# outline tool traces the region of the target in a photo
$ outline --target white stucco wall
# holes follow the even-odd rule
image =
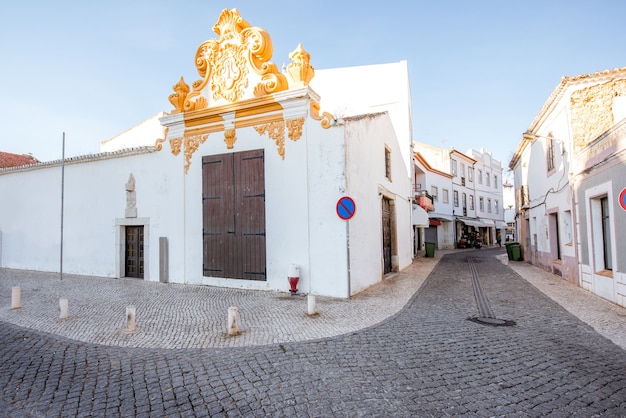
[[[537,234],[537,252],[546,254],[550,253],[550,240],[548,232],[548,214],[551,210],[558,209],[560,228],[561,233],[565,230],[562,224],[563,219],[562,212],[567,210],[571,212],[572,196],[568,181],[569,162],[567,152],[563,153],[563,148],[569,141],[568,116],[567,108],[568,100],[563,100],[540,127],[538,131],[539,137],[531,142],[524,154],[520,164],[527,164],[527,183],[529,191],[529,215],[531,231],[531,242],[534,234]],[[551,132],[554,138],[555,154],[555,170],[548,173],[546,157],[546,138]],[[575,257],[575,251],[573,246],[564,246],[565,242],[561,241],[561,257]]]
[[[411,99],[408,69],[408,64],[405,60],[400,62],[328,69],[316,69],[315,77],[311,80],[310,85],[321,97],[320,107],[338,118],[388,111],[395,130],[406,172],[410,174],[410,167],[412,163],[412,132]]]
[[[121,225],[128,223],[146,223],[146,279],[158,281],[158,236],[167,236],[176,241],[178,206],[175,161],[157,152],[129,154],[117,153],[75,158],[66,161],[64,186],[63,259],[63,271],[69,273],[114,277],[119,277],[119,245]],[[3,267],[49,271],[60,271],[61,225],[61,163],[51,163],[31,169],[0,174],[0,194],[10,197],[12,204],[0,205],[1,227],[4,233]],[[131,173],[135,176],[137,218],[125,219],[126,197],[125,186]],[[176,260],[169,267],[176,269]]]
[[[131,148],[146,146],[151,146],[155,145],[156,140],[160,138],[164,138],[165,133],[163,127],[160,123],[159,118],[164,116],[165,112],[159,112],[135,126],[120,134],[107,140],[100,142],[100,152],[111,152]]]
[[[351,291],[355,293],[381,280],[383,272],[382,227],[382,198],[386,197],[393,200],[395,213],[397,262],[399,269],[405,269],[412,261],[412,245],[411,204],[408,199],[411,192],[411,184],[404,164],[397,160],[401,157],[400,146],[395,138],[390,118],[386,113],[346,121],[346,170],[348,174],[346,191],[354,200],[357,207],[354,218],[349,219]],[[392,151],[391,169],[391,181],[387,180],[385,174],[385,145]]]

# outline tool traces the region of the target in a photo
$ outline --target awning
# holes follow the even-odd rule
[[[483,227],[494,227],[495,225],[494,221],[490,219],[480,219],[480,223],[481,222]]]
[[[429,212],[428,214],[430,219],[435,219],[452,222],[453,221],[453,217],[451,215],[447,215],[434,212]]]
[[[413,225],[423,227],[428,227],[429,225],[429,218],[427,213],[423,208],[418,205],[413,204]]]
[[[498,229],[505,229],[507,228],[507,224],[505,222],[501,221],[495,221],[496,227]]]
[[[484,226],[481,222],[477,220],[473,220],[457,218],[457,220],[461,221],[462,222],[466,225],[476,227],[482,227]]]

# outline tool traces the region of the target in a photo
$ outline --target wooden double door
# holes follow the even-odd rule
[[[216,277],[266,281],[265,187],[264,174],[264,150],[254,150],[250,151],[209,156],[204,156],[202,160],[203,192],[202,198],[203,210],[203,276]]]

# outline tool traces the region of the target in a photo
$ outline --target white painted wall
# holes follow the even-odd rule
[[[346,120],[346,150],[347,194],[353,198],[357,206],[354,218],[349,221],[351,289],[353,294],[380,281],[383,273],[382,250],[382,200],[384,196],[394,201],[396,225],[396,241],[398,268],[403,269],[412,262],[412,241],[411,204],[408,199],[410,195],[411,185],[405,166],[402,162],[399,145],[396,140],[389,116],[385,113],[376,115]],[[385,145],[392,151],[391,172],[391,182],[385,177]]]
[[[160,123],[159,118],[164,116],[165,112],[159,112],[135,126],[120,134],[107,140],[100,142],[100,152],[111,152],[131,148],[147,146],[154,146],[157,139],[164,138],[165,133],[163,127]]]
[[[524,153],[520,165],[526,165],[530,204],[529,216],[531,220],[531,241],[533,234],[537,234],[537,250],[541,253],[550,253],[550,244],[548,230],[549,229],[547,211],[553,208],[559,208],[559,223],[563,220],[562,211],[571,210],[572,202],[571,189],[568,185],[568,176],[569,168],[568,153],[562,150],[570,144],[567,106],[570,100],[562,100],[562,101],[540,126],[538,130],[538,138],[533,140]],[[546,153],[546,138],[551,132],[555,140],[555,170],[548,176]],[[561,257],[575,257],[574,247],[561,245]],[[559,230],[564,231],[562,223]],[[536,219],[535,224],[531,219]]]
[[[316,69],[315,76],[310,83],[311,88],[320,95],[321,99],[320,105],[323,110],[341,118],[351,116],[381,112],[389,112],[406,170],[410,174],[410,167],[412,163],[412,151],[411,147],[412,135],[411,100],[408,67],[406,60],[401,62],[328,69]]]
[[[75,158],[65,161],[63,244],[63,272],[110,277],[119,277],[119,259],[119,224],[125,224],[126,193],[125,186],[131,173],[135,175],[138,217],[149,222],[147,246],[157,252],[147,252],[146,267],[146,279],[158,281],[158,236],[168,236],[176,240],[178,206],[176,177],[169,174],[176,161],[156,152],[136,153],[117,153]],[[3,267],[49,271],[60,271],[61,226],[61,166],[58,161],[26,170],[0,173],[0,195],[9,196],[13,204],[0,204],[0,217],[4,234]],[[169,265],[175,270],[176,261]]]

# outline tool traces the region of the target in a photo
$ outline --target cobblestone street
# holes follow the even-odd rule
[[[414,417],[419,416],[626,417],[626,350],[602,334],[613,334],[617,343],[626,339],[624,309],[613,305],[605,309],[598,330],[572,313],[564,300],[558,303],[531,282],[549,283],[536,273],[530,281],[517,274],[537,269],[521,263],[509,266],[501,261],[504,248],[452,252],[435,260],[417,259],[412,267],[349,301],[319,300],[319,317],[306,317],[306,298],[291,311],[281,312],[279,307],[296,303],[283,295],[236,291],[241,304],[249,303],[244,294],[254,295],[255,308],[243,308],[241,337],[224,337],[226,315],[206,313],[214,304],[207,304],[196,327],[168,324],[155,317],[140,321],[142,311],[138,303],[138,327],[145,329],[136,343],[122,331],[119,320],[109,332],[83,332],[78,324],[90,324],[85,307],[77,312],[72,327],[52,318],[47,328],[45,314],[27,305],[28,297],[25,291],[23,312],[9,311],[8,287],[3,285],[0,360],[0,416],[15,417],[293,417]],[[192,307],[200,300],[213,300],[225,290],[206,288],[195,294],[184,286],[156,284],[138,292],[168,292],[162,315],[196,316]],[[472,321],[480,316],[468,262],[474,264],[482,290],[496,318],[508,321],[505,327]],[[575,294],[574,307],[584,302],[587,317],[593,318],[592,306],[605,306],[602,300],[569,284],[557,283]],[[155,339],[147,323],[173,328],[166,336],[177,341],[177,333],[196,335],[194,344],[181,345]],[[4,269],[0,279],[8,284],[15,272]],[[381,317],[369,314],[380,305],[388,307]],[[58,316],[58,300],[47,318]],[[289,314],[298,325],[289,329]],[[223,314],[226,303],[214,308]],[[16,317],[32,312],[30,319]],[[49,297],[53,305],[57,294]],[[559,292],[561,299],[570,293]]]

